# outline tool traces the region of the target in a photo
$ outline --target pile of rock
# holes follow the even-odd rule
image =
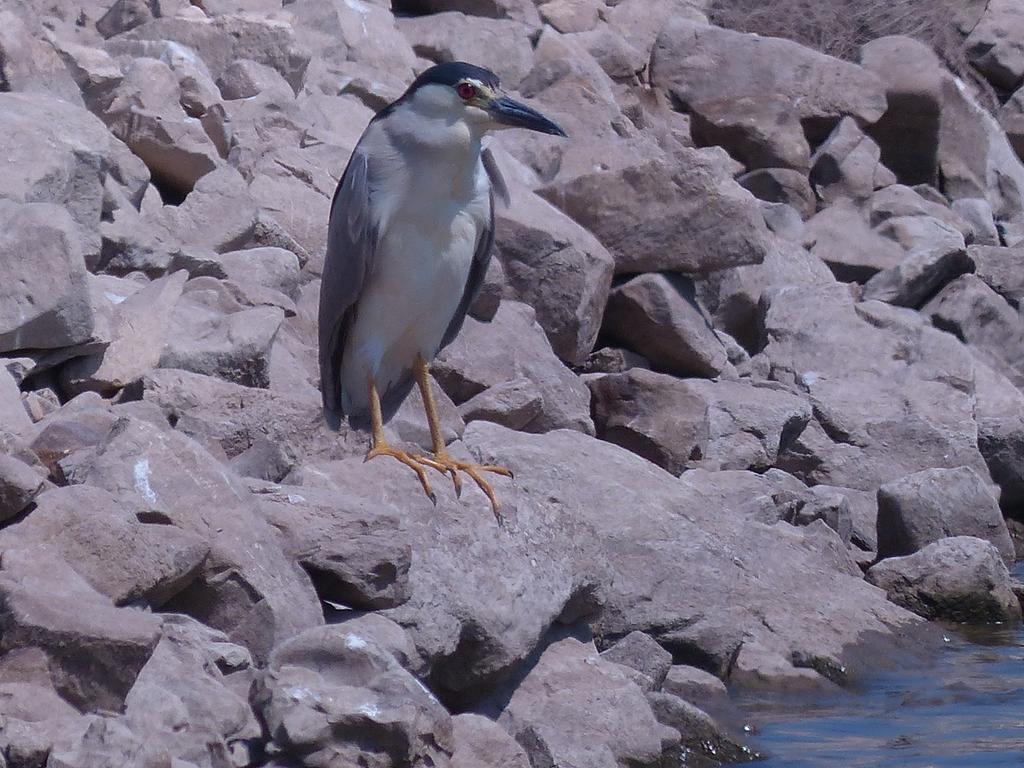
[[[1013,4],[992,2],[964,29],[980,69],[1006,99],[997,122],[923,44],[896,36],[867,44],[857,65],[788,42],[708,26],[698,0],[395,2],[186,0],[16,0],[0,19],[0,397],[0,761],[13,768],[141,766],[626,766],[711,765],[750,755],[734,737],[725,685],[812,688],[841,684],[873,669],[866,643],[899,642],[926,617],[995,621],[1020,616],[1006,567],[1014,553],[1005,518],[1024,506],[1024,168],[1017,129],[1024,72]],[[433,367],[451,451],[510,466],[516,480],[497,479],[504,523],[496,525],[483,495],[441,487],[434,507],[398,463],[362,461],[366,436],[325,429],[317,389],[315,318],[328,212],[336,181],[367,120],[428,64],[455,58],[484,63],[569,130],[571,141],[504,134],[495,150],[511,188],[511,206],[499,212],[496,259],[463,331]],[[415,395],[388,426],[394,442],[430,447]]]

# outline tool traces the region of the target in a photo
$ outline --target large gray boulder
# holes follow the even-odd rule
[[[691,462],[704,458],[709,437],[709,414],[706,400],[688,387],[687,382],[665,374],[634,368],[623,373],[602,375],[588,380],[593,396],[593,408],[598,437],[623,447],[678,476]]]
[[[69,214],[63,207],[47,203],[20,204],[0,197],[0,351],[39,348],[49,349],[87,342],[92,336],[94,319],[78,229]]]
[[[678,275],[642,274],[616,287],[609,297],[602,325],[605,334],[647,358],[654,368],[671,374],[716,377],[728,367],[726,352],[709,319],[697,301],[693,282]]]
[[[620,274],[664,270],[701,274],[739,265],[761,263],[769,247],[769,234],[755,199],[733,180],[711,152],[680,147],[671,155],[641,140],[593,142],[566,149],[560,173],[538,192],[594,234],[615,258],[615,271]]]
[[[804,128],[821,141],[838,119],[848,114],[864,125],[877,121],[887,109],[883,83],[873,74],[855,64],[835,59],[787,40],[737,32],[676,17],[670,20],[660,32],[651,58],[651,83],[693,117],[692,130],[698,145],[720,144],[750,169],[761,167],[785,167],[806,172],[810,166],[810,151]]]
[[[78,246],[87,263],[93,263],[100,255],[100,220],[104,205],[105,185],[138,205],[149,180],[149,173],[142,161],[109,133],[103,123],[84,109],[52,96],[30,93],[0,93],[0,155],[10,159],[0,182],[0,197],[22,202],[48,202],[66,207],[77,228]]]
[[[786,288],[771,294],[764,320],[767,342],[764,352],[771,364],[773,378],[795,385],[807,393],[815,416],[780,461],[780,465],[812,485],[826,484],[870,491],[891,480],[926,468],[970,466],[984,478],[988,471],[979,449],[974,396],[960,384],[974,380],[974,362],[969,351],[956,339],[930,326],[918,313],[877,302],[856,303],[843,286]]]
[[[545,331],[555,353],[569,365],[582,363],[593,348],[601,325],[601,315],[607,299],[615,262],[609,253],[590,233],[539,197],[513,183],[510,207],[497,207],[495,257],[500,261],[511,296],[534,307],[537,321]]]
[[[772,679],[836,674],[844,659],[854,665],[838,676],[858,674],[848,643],[875,629],[885,635],[907,622],[910,616],[889,606],[859,578],[839,568],[835,548],[843,548],[837,536],[816,536],[784,524],[771,526],[723,513],[663,470],[617,447],[565,430],[538,436],[523,435],[479,421],[469,425],[463,441],[481,460],[502,462],[516,471],[515,485],[501,483],[509,517],[524,537],[540,516],[563,530],[558,537],[577,548],[570,557],[582,566],[599,561],[609,582],[601,591],[605,607],[593,623],[597,634],[611,640],[638,630],[652,636],[679,661],[695,662],[724,676]],[[794,669],[794,660],[819,672]]]
[[[1018,386],[1024,385],[1024,318],[1005,300],[976,275],[966,274],[945,286],[922,310],[936,326],[956,335],[987,363],[1001,372]]]
[[[117,605],[146,605],[153,609],[160,608],[198,576],[210,548],[198,535],[170,526],[141,522],[139,518],[144,512],[98,488],[72,486],[49,490],[37,496],[32,515],[0,532],[0,549],[15,548],[39,554],[40,559],[56,554],[94,589]]]
[[[526,750],[533,764],[584,765],[596,768],[615,768],[622,765],[657,767],[665,747],[678,741],[678,733],[659,724],[641,690],[620,666],[599,656],[592,642],[566,637],[548,645],[502,709],[499,721]]]
[[[968,248],[968,255],[974,266],[974,274],[986,284],[1019,310],[1024,300],[1024,272],[1021,268],[1024,264],[1024,248],[1005,248],[996,246],[974,245]]]
[[[883,557],[910,555],[936,540],[952,536],[971,536],[987,540],[996,548],[1008,564],[1015,560],[1014,548],[997,502],[986,483],[971,468],[961,468],[924,470],[882,485],[878,491],[878,556]]]
[[[75,463],[73,481],[103,488],[115,495],[131,497],[149,509],[148,515],[199,536],[209,544],[210,552],[195,580],[168,604],[174,610],[187,613],[228,634],[232,640],[249,648],[255,657],[264,659],[274,645],[302,630],[324,622],[318,599],[307,576],[285,553],[279,533],[255,511],[248,490],[221,465],[213,455],[185,435],[141,419],[120,419],[101,444]]]
[[[886,113],[866,131],[880,145],[882,162],[894,172],[901,183],[912,185],[921,183],[936,184],[938,177],[937,155],[939,138],[943,68],[932,47],[913,38],[896,35],[874,39],[861,48],[860,64],[884,83],[887,104]]]
[[[386,768],[422,764],[445,765],[453,749],[451,717],[442,705],[389,651],[370,638],[349,631],[344,624],[310,629],[277,647],[253,690],[253,706],[258,710],[276,748],[301,756],[307,765],[320,766],[361,763]]]
[[[885,590],[890,600],[926,618],[976,623],[1014,621],[1021,617],[1021,606],[1012,588],[1008,570],[996,549],[988,542],[971,536],[958,536],[942,539],[909,556],[887,559],[873,566],[867,573],[867,581]]]
[[[966,40],[968,54],[973,64],[995,87],[1005,91],[1012,91],[1019,87],[1024,79],[1024,45],[1021,41],[1024,37],[1024,11],[1012,0],[992,0],[985,5],[986,9]]]
[[[442,352],[433,364],[433,372],[440,385],[457,405],[489,388],[515,378],[524,377],[533,382],[541,396],[541,411],[523,428],[529,431],[544,431],[561,428],[571,428],[592,434],[593,424],[590,417],[589,394],[585,386],[555,355],[531,308],[518,302],[504,301],[491,322],[483,323],[469,317],[455,341]]]

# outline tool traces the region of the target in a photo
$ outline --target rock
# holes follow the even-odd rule
[[[973,245],[968,247],[968,256],[973,263],[975,276],[1004,298],[1013,306],[1019,309],[1024,300],[1024,275],[1019,268],[1024,262],[1024,248],[1006,248],[993,246]]]
[[[261,735],[260,727],[245,698],[232,690],[224,674],[248,667],[251,662],[245,649],[231,644],[223,634],[210,629],[186,616],[170,614],[164,618],[161,639],[126,698],[125,714],[120,721],[145,742],[149,751],[161,751],[178,761],[188,761],[197,765],[209,765],[212,756],[229,754],[229,742],[237,740],[257,740]]]
[[[743,267],[717,273],[695,284],[701,304],[711,313],[715,327],[728,334],[749,353],[759,351],[763,346],[762,302],[777,289],[787,286],[814,286],[835,285],[836,280],[823,261],[797,244],[776,238],[763,264]]]
[[[786,168],[759,168],[739,176],[736,181],[760,200],[791,205],[805,219],[813,215],[816,208],[816,198],[805,173]]]
[[[608,297],[614,266],[614,259],[592,235],[542,199],[515,186],[510,208],[496,210],[496,256],[500,261],[512,297],[528,304],[534,308],[538,322],[545,331],[555,353],[569,365],[580,364],[592,350],[600,328],[601,314]]]
[[[42,488],[45,478],[28,465],[11,456],[0,454],[0,521],[6,521],[15,517],[25,510]]]
[[[177,76],[165,63],[156,59],[138,57],[129,65],[122,80],[115,89],[110,102],[101,116],[113,135],[125,143],[149,168],[154,183],[183,198],[193,189],[198,179],[217,168],[222,163],[218,149],[197,120],[190,118],[181,106],[182,96]]]
[[[232,458],[239,456],[261,441],[266,440],[292,461],[326,455],[332,458],[365,454],[365,439],[357,433],[344,430],[339,433],[325,433],[319,397],[310,400],[295,392],[278,392],[233,384],[217,378],[174,369],[158,369],[143,379],[143,398],[161,407],[165,417],[179,431],[195,439],[215,453]]]
[[[1003,104],[997,115],[999,124],[1004,131],[1011,146],[1019,158],[1024,158],[1024,88],[1020,88]]]
[[[958,341],[928,325],[917,313],[876,302],[855,303],[843,286],[800,287],[778,290],[771,295],[764,321],[767,343],[764,352],[770,364],[772,379],[793,383],[807,393],[816,416],[778,463],[809,485],[825,484],[870,491],[883,483],[926,468],[969,466],[983,476],[988,473],[978,448],[973,396],[969,391],[975,365],[968,352]]]
[[[229,167],[220,167],[199,179],[194,188],[180,205],[162,207],[151,225],[158,232],[165,232],[182,244],[207,247],[221,253],[243,247],[254,235],[257,224],[257,212],[255,203],[239,172]]]
[[[812,417],[811,406],[807,401],[782,387],[753,384],[746,381],[713,381],[689,380],[685,384],[688,391],[705,401],[707,410],[708,436],[703,455],[704,465],[716,465],[722,469],[749,469],[759,471],[767,470],[775,464],[781,451],[785,450],[798,437]]]
[[[980,105],[966,84],[951,77],[944,77],[942,85],[942,112],[938,158],[944,193],[951,200],[981,197],[987,199],[997,220],[1014,218],[1024,210],[1024,166],[1016,155],[1006,135],[994,117]]]
[[[993,479],[1001,487],[1000,501],[1004,509],[1011,512],[1024,502],[1024,394],[1006,378],[988,366],[978,362],[975,367],[975,391],[979,449],[985,458]]]
[[[300,265],[298,257],[291,251],[277,247],[258,247],[224,253],[216,257],[216,262],[222,267],[225,277],[243,286],[253,284],[280,292],[293,299],[297,296],[300,283]]]
[[[162,520],[201,537],[210,545],[210,553],[195,581],[166,605],[165,609],[189,614],[212,627],[225,631],[233,641],[245,646],[258,658],[264,658],[276,643],[323,621],[318,601],[307,576],[284,554],[279,534],[254,511],[249,492],[221,466],[213,456],[185,435],[134,419],[120,420],[100,447],[76,467],[73,480],[102,488],[116,495],[132,493],[150,507],[153,519]]]
[[[566,637],[549,645],[516,688],[498,720],[526,750],[532,765],[584,765],[596,768],[613,768],[620,765],[657,766],[666,740],[671,742],[676,738],[657,722],[642,692],[618,666],[601,659],[592,643]]]
[[[985,6],[985,10],[980,19],[968,36],[966,42],[968,55],[972,63],[996,88],[1009,92],[1019,87],[1024,79],[1024,46],[1020,42],[1024,34],[1024,14],[1018,5],[1010,0],[993,0]]]
[[[225,100],[247,99],[268,91],[279,97],[288,97],[292,95],[290,85],[277,70],[265,65],[249,59],[241,59],[230,62],[216,82],[221,95]]]
[[[799,212],[789,204],[762,202],[762,214],[769,229],[781,238],[794,242],[801,242],[804,229],[804,222]]]
[[[93,329],[93,313],[86,281],[86,271],[75,223],[65,209],[49,203],[21,203],[0,199],[0,260],[3,272],[0,284],[0,352],[30,348],[51,348],[69,346],[90,340]]]
[[[460,11],[471,15],[489,18],[508,18],[523,22],[534,29],[539,29],[541,22],[535,4],[522,0],[403,0],[395,7],[396,11],[408,12],[416,15],[431,14],[446,11]]]
[[[472,397],[459,406],[459,413],[467,423],[474,420],[482,420],[491,421],[511,429],[521,430],[541,413],[543,405],[542,395],[533,382],[525,378],[520,378],[497,384]]]
[[[225,14],[214,18],[177,16],[153,19],[125,33],[122,39],[149,41],[175,41],[191,48],[207,66],[214,80],[219,77],[231,62],[241,59],[248,59],[275,68],[296,92],[300,89],[311,55],[295,41],[292,26],[285,21],[254,14]]]
[[[883,164],[892,170],[901,183],[911,185],[920,183],[935,184],[938,178],[937,156],[939,140],[943,71],[940,61],[931,46],[910,37],[895,35],[872,40],[861,48],[860,64],[884,82],[887,104],[886,111],[877,122],[867,128],[867,133],[879,144]]]
[[[951,536],[970,536],[988,540],[1008,563],[1014,562],[1014,549],[996,499],[984,482],[972,469],[963,467],[952,469],[935,469],[922,471],[882,485],[878,492],[878,553],[880,558],[913,554],[932,542]]]
[[[500,726],[491,720],[479,715],[466,713],[452,717],[453,737],[453,751],[450,764],[452,768],[479,768],[490,765],[505,768],[530,768],[529,758],[521,746]]]
[[[408,573],[412,552],[397,509],[376,506],[357,496],[319,489],[284,485],[252,484],[260,514],[286,538],[288,551],[298,560],[310,575],[321,599],[359,609],[375,610],[399,605],[409,597]]]
[[[615,272],[621,274],[664,270],[700,274],[744,264],[761,263],[769,247],[767,229],[754,199],[730,178],[708,152],[679,147],[672,157],[639,142],[619,142],[609,145],[597,142],[567,149],[558,178],[538,192],[594,234],[615,258]]]
[[[816,143],[825,137],[841,116],[848,115],[865,125],[875,122],[886,110],[884,86],[876,76],[854,64],[834,59],[790,41],[742,33],[673,17],[660,32],[651,59],[651,83],[693,117],[693,137],[698,145],[720,144],[749,168],[783,167],[806,172],[810,166],[810,150],[804,132],[806,127]]]
[[[133,509],[102,490],[75,486],[50,490],[36,497],[36,507],[28,518],[0,533],[0,546],[39,552],[43,555],[56,552],[95,590],[109,598],[116,605],[146,605],[154,609],[160,607],[190,583],[198,574],[210,548],[194,535],[170,526],[142,522],[145,510]]]
[[[87,264],[95,262],[100,250],[100,218],[103,211],[105,186],[117,189],[134,203],[138,203],[149,179],[149,173],[143,163],[109,133],[101,121],[83,109],[53,97],[26,93],[1,93],[0,98],[0,153],[10,159],[0,185],[0,197],[27,203],[51,203],[65,207],[77,226],[77,241]]]
[[[561,428],[577,429],[589,433],[594,429],[590,418],[589,394],[585,386],[554,355],[530,308],[517,302],[503,302],[491,323],[482,323],[468,317],[461,333],[434,361],[432,369],[437,381],[456,404],[461,404],[490,387],[517,378],[527,378],[538,388],[542,399],[542,412],[524,427],[530,431],[544,431]]]
[[[910,556],[886,559],[869,569],[866,577],[869,582],[885,590],[889,599],[926,618],[976,623],[1011,621],[1020,619],[1021,607],[1011,588],[1009,573],[997,550],[988,541],[968,536],[957,536],[936,541]]]
[[[702,459],[707,451],[709,436],[709,417],[707,402],[683,381],[670,376],[641,369],[632,369],[624,373],[602,375],[588,381],[594,400],[593,408],[598,437],[623,447],[677,475],[685,469],[689,462]]]
[[[415,678],[388,652],[367,638],[348,632],[343,625],[310,629],[276,648],[254,691],[253,700],[276,748],[303,755],[303,762],[315,766],[368,761],[383,767],[419,764],[445,764],[453,749],[452,722],[441,703]]]
[[[5,548],[0,576],[0,605],[4,606],[0,619],[0,649],[5,653],[24,648],[40,648],[46,655],[54,686],[63,698],[81,709],[120,709],[139,672],[151,655],[159,636],[159,619],[140,610],[114,607],[108,600],[94,591],[51,551],[44,558],[24,550]]]
[[[529,36],[530,30],[522,23],[509,19],[479,17],[453,11],[432,15],[396,19],[398,29],[409,42],[417,55],[438,63],[446,61],[490,61],[504,88],[515,89],[533,66],[533,53]]]
[[[946,200],[939,195],[939,202],[929,198],[924,195],[938,194],[931,187],[923,186],[912,188],[897,183],[876,191],[867,202],[866,209],[872,227],[879,227],[886,222],[890,222],[882,231],[888,236],[902,243],[906,247],[912,247],[923,238],[928,237],[939,240],[960,243],[956,236],[946,230],[955,230],[966,240],[973,232],[971,225],[962,217],[950,208]],[[913,221],[908,217],[922,217],[923,221]]]
[[[865,284],[862,296],[866,300],[877,300],[900,306],[919,308],[947,283],[968,271],[972,265],[964,248],[955,242],[935,247],[924,245],[911,250],[897,266],[886,269],[871,277]]]
[[[27,25],[13,12],[5,11],[0,14],[0,58],[3,62],[0,66],[0,82],[4,83],[4,91],[37,93],[56,97],[73,104],[81,104],[81,95],[76,84],[65,67],[59,55],[47,41],[33,36]]]
[[[723,345],[716,336],[707,316],[697,302],[692,281],[684,277],[659,274],[643,274],[617,287],[610,294],[602,326],[604,333],[647,358],[655,368],[672,374],[714,377],[722,373],[729,365]]]
[[[316,66],[318,57],[343,61],[357,62],[379,73],[386,73],[407,83],[412,79],[416,56],[408,40],[398,30],[395,17],[388,6],[369,3],[358,6],[313,0],[299,0],[289,11],[298,22],[295,30],[299,41],[304,48],[314,55],[310,69]],[[286,77],[298,93],[299,89],[290,77]],[[254,60],[261,61],[257,56],[248,56]]]
[[[29,428],[32,422],[21,395],[18,385],[13,377],[5,367],[0,364],[0,426],[0,435],[6,432],[16,434]]]
[[[980,198],[961,198],[953,202],[952,208],[966,223],[970,229],[969,235],[964,236],[976,246],[1000,246],[1000,236],[993,217],[992,209],[987,200]]]
[[[704,711],[693,704],[670,693],[654,692],[647,694],[647,700],[659,722],[676,730],[682,736],[681,745],[686,749],[688,756],[695,754],[716,762],[723,760],[734,763],[751,759],[751,751],[734,740]]]
[[[159,367],[176,368],[218,377],[247,386],[269,387],[269,359],[270,349],[284,316],[283,311],[275,307],[260,307],[225,313],[215,285],[199,284],[205,277],[192,281],[194,287],[180,298],[174,309],[167,341],[160,355]]]
[[[805,224],[803,244],[827,265],[839,281],[864,283],[880,271],[896,267],[904,260],[905,252],[899,245],[873,231],[859,211],[852,205],[840,201],[815,215]]]
[[[725,685],[720,679],[708,672],[696,667],[685,665],[674,665],[669,668],[661,688],[662,691],[692,703],[697,701],[704,702],[711,700],[721,703],[728,700],[728,690]]]
[[[173,310],[180,296],[188,274],[181,271],[157,280],[116,304],[111,323],[111,343],[99,354],[75,359],[61,370],[63,387],[74,394],[89,389],[109,395],[138,380],[155,368],[160,360]]]
[[[875,189],[894,183],[896,179],[880,162],[880,147],[858,127],[856,121],[850,117],[844,117],[825,141],[819,146],[810,159],[810,180],[818,197],[828,203],[843,199],[863,200],[869,197]]]
[[[582,374],[609,373],[621,373],[635,367],[650,369],[650,363],[643,356],[624,348],[618,347],[602,347],[591,354],[583,365],[578,367],[578,371]]]
[[[3,743],[8,766],[35,765],[44,765],[55,741],[65,732],[74,729],[80,716],[77,710],[60,697],[53,687],[48,675],[37,682],[30,679],[21,679],[15,670],[11,675],[0,675],[0,700],[4,713],[4,720],[0,727],[0,737]],[[14,651],[12,657],[20,652]]]
[[[932,320],[935,326],[954,334],[968,345],[987,362],[1002,372],[1018,386],[1024,384],[1024,319],[998,294],[986,285],[981,278],[967,274],[950,283],[921,310]]]
[[[644,690],[659,690],[672,664],[672,656],[647,634],[635,631],[627,635],[601,654],[602,659],[631,668],[642,674],[650,683]]]
[[[514,671],[535,649],[542,635],[555,620],[573,621],[596,612],[596,573],[583,563],[578,567],[559,554],[568,534],[562,526],[523,509],[522,518],[503,478],[491,478],[503,504],[501,515],[510,514],[508,526],[526,526],[513,536],[488,513],[486,496],[467,481],[460,501],[444,477],[431,478],[439,502],[436,507],[424,496],[414,475],[397,462],[365,462],[360,458],[306,466],[295,482],[355,495],[374,505],[390,508],[400,499],[404,526],[393,537],[413,550],[408,576],[409,599],[385,615],[407,629],[423,662],[420,670],[429,686],[450,701],[467,705],[493,689],[496,682]],[[458,443],[450,448],[456,456],[471,457]]]

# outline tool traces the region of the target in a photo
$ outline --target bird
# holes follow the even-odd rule
[[[378,112],[370,121],[349,158],[331,203],[318,312],[318,345],[323,412],[328,425],[337,431],[345,419],[353,429],[372,433],[366,460],[390,456],[415,471],[425,494],[436,504],[426,467],[451,476],[457,497],[462,489],[460,473],[467,474],[486,495],[500,523],[499,502],[484,472],[512,477],[507,467],[461,461],[447,451],[430,382],[429,366],[440,350],[455,339],[486,274],[495,238],[495,197],[508,204],[509,194],[492,152],[481,143],[487,134],[505,128],[520,128],[566,138],[565,130],[538,111],[506,95],[493,71],[463,61],[440,63],[421,72],[401,96]],[[388,444],[383,428],[415,386],[420,390],[431,437],[431,455],[413,454]]]

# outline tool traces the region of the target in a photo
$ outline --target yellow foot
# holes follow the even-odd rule
[[[445,452],[429,456],[416,456],[415,460],[424,465],[443,473],[450,474],[455,488],[456,496],[461,496],[462,484],[459,472],[463,472],[473,479],[477,485],[486,495],[491,503],[493,512],[500,522],[499,510],[500,506],[493,489],[489,482],[482,476],[481,472],[489,472],[511,478],[513,474],[509,469],[495,465],[477,464],[456,459]]]
[[[416,474],[427,497],[436,505],[437,501],[436,496],[431,487],[420,459],[411,455],[407,452],[384,445],[379,445],[370,449],[365,458],[364,462],[380,456],[390,456],[412,469]]]

